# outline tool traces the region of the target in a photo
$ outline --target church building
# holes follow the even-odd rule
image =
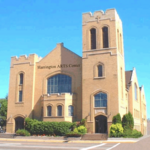
[[[125,66],[123,42],[123,35],[122,22],[115,9],[109,9],[104,12],[102,11],[96,11],[93,13],[82,13],[82,58],[64,46],[64,43],[58,43],[55,48],[51,51],[43,58],[40,57],[36,54],[32,54],[28,56],[24,55],[11,57],[8,103],[7,122],[7,127],[6,132],[13,133],[18,129],[24,128],[24,119],[27,117],[40,120],[53,122],[54,121],[65,121],[69,122],[78,121],[85,118],[87,121],[87,127],[88,133],[108,133],[110,125],[111,125],[113,116],[120,112],[121,117],[130,111],[132,113],[134,120],[134,128],[140,131],[144,134],[146,134],[147,128],[146,103],[144,91],[144,86],[139,87],[135,67],[133,70],[125,71]]]

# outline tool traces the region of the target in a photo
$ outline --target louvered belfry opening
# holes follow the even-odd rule
[[[91,49],[96,49],[96,29],[92,28],[90,31],[91,37]]]
[[[108,48],[109,47],[108,42],[108,27],[104,27],[102,28],[103,36],[103,48]]]

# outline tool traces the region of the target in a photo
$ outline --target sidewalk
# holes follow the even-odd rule
[[[16,136],[13,138],[0,138],[0,141],[9,141],[24,142],[42,142],[57,143],[65,143],[63,142],[72,143],[136,143],[136,142],[149,136],[150,136],[150,135],[146,135],[148,136],[144,136],[140,138],[107,138],[109,139],[104,141],[92,140],[80,140],[80,138],[67,138],[69,139],[62,137],[52,137],[42,136],[44,137],[36,136],[31,136],[27,137],[21,136]]]

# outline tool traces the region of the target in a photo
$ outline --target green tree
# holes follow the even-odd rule
[[[132,114],[129,112],[127,113],[129,114],[125,114],[122,119],[122,124],[124,129],[129,129],[133,130],[134,124],[134,122]]]
[[[7,100],[6,99],[2,99],[1,101],[0,99],[0,126],[3,126],[1,127],[6,126],[7,112]]]
[[[122,124],[120,113],[119,113],[113,117],[112,122],[113,124],[117,124],[118,123]]]

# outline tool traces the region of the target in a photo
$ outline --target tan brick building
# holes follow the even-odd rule
[[[129,111],[133,114],[135,124],[135,128],[145,134],[146,134],[147,125],[146,118],[146,104],[143,86],[139,88],[135,68],[131,71],[125,71],[122,23],[115,9],[110,9],[105,12],[101,11],[97,11],[92,14],[90,13],[83,13],[82,17],[83,55],[81,57],[64,47],[63,43],[57,44],[56,48],[43,58],[42,58],[35,54],[28,55],[28,57],[24,55],[17,58],[16,56],[11,58],[10,78],[8,104],[7,131],[13,133],[19,128],[23,128],[25,118],[28,117],[46,121],[79,121],[83,118],[87,118],[87,124],[88,132],[93,133],[107,133],[112,122],[112,117],[118,113],[122,116]]]

